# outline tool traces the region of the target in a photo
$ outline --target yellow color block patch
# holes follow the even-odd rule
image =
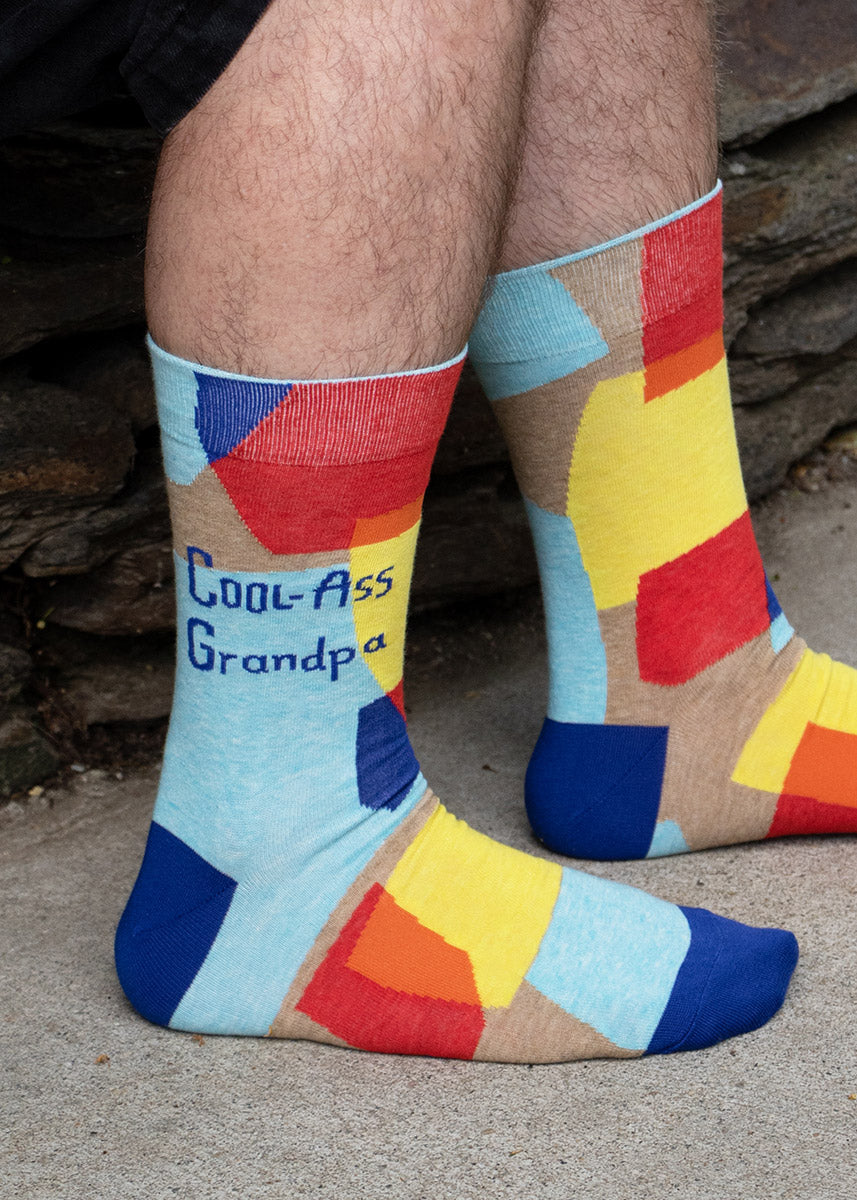
[[[398,904],[426,926],[469,955],[481,1003],[487,1007],[508,1007],[531,964],[549,923],[560,888],[561,867],[502,845],[475,831],[439,806],[398,862],[385,887]]]
[[[412,526],[396,536],[377,543],[353,547],[350,552],[354,624],[361,652],[367,644],[376,645],[382,634],[384,647],[362,655],[384,693],[391,690],[402,680],[406,616],[415,549],[420,523],[418,519]]]
[[[769,706],[744,747],[732,776],[733,781],[761,790],[776,793],[782,792],[792,759],[809,720],[825,726],[828,722],[820,717],[823,712],[840,723],[828,726],[846,732],[857,732],[857,711],[853,706],[853,682],[845,676],[853,673],[850,669],[832,661],[829,656],[815,653],[807,649],[775,699]],[[852,698],[851,717],[846,715],[843,703],[849,691]]]
[[[829,673],[827,683],[818,712],[812,719],[815,724],[844,733],[857,734],[857,670],[840,662],[831,660],[827,655],[814,654],[813,657],[821,659],[827,664]]]
[[[590,396],[577,435],[569,476],[568,515],[573,522],[598,609],[611,608],[634,600],[639,576],[689,551],[736,520],[747,507],[736,444],[725,359],[691,381],[651,401],[644,402],[645,372],[639,371],[597,384]]]

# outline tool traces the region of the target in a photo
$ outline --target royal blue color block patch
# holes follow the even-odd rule
[[[643,858],[650,848],[657,818],[667,750],[668,727],[562,723],[546,718],[527,771],[525,794],[528,815],[535,835],[552,850],[573,856],[595,859]]]
[[[198,435],[209,461],[213,462],[225,456],[250,434],[264,418],[274,411],[291,390],[292,385],[288,383],[233,379],[196,372],[197,398],[196,419]]]
[[[389,697],[384,695],[359,710],[356,746],[356,767],[358,790],[360,804],[371,809],[385,808],[394,811],[405,798],[420,769],[409,740],[405,721],[398,709]]]
[[[115,956],[118,976],[129,1001],[141,1015],[156,1024],[167,1025],[202,964],[222,924],[238,883],[217,869],[163,827],[152,822],[141,869],[116,933]]]
[[[770,582],[766,575],[765,579],[767,599],[767,608],[770,619],[772,623],[782,614],[782,609]]]
[[[762,1026],[781,1006],[798,957],[798,946],[794,935],[784,930],[752,928],[702,909],[681,907],[691,929],[691,942],[674,984],[671,996],[647,1049],[648,1054],[700,1049]]]
[[[766,575],[767,608],[771,624],[769,629],[771,643],[774,653],[779,653],[788,643],[794,635],[794,631],[783,611]]]

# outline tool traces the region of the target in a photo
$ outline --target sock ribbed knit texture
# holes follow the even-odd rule
[[[410,747],[403,715],[401,680],[406,607],[422,495],[461,361],[424,371],[365,380],[311,383],[247,379],[195,366],[152,347],[175,537],[178,608],[178,664],[175,700],[155,814],[141,871],[117,932],[116,961],[123,988],[138,1010],[155,1023],[202,1032],[300,1037],[379,1051],[512,1061],[547,1061],[595,1056],[629,1056],[706,1045],[764,1022],[780,1005],[797,955],[793,937],[781,931],[752,929],[696,909],[685,909],[496,844],[448,814],[428,789]]]
[[[549,846],[564,853],[600,859],[651,856],[792,833],[857,832],[857,672],[809,651],[788,625],[764,572],[750,521],[735,438],[722,335],[721,193],[720,189],[663,221],[594,250],[498,277],[470,343],[473,359],[508,441],[534,534],[545,597],[550,657],[549,713],[527,774],[527,804],[533,828]]]

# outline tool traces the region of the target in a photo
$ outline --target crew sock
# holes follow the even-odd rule
[[[857,672],[811,651],[793,633],[765,574],[751,525],[736,444],[722,334],[721,192],[719,187],[700,201],[652,225],[595,249],[497,276],[471,340],[472,358],[505,433],[533,531],[545,599],[550,663],[549,711],[527,772],[526,801],[533,829],[547,845],[562,853],[600,859],[654,856],[787,834],[857,832]]]
[[[785,931],[751,928],[701,910],[677,906],[499,845],[448,814],[427,787],[410,746],[404,721],[401,684],[406,605],[423,489],[460,368],[460,360],[409,374],[330,382],[252,380],[186,362],[152,347],[174,531],[178,608],[178,662],[175,701],[158,799],[141,870],[116,934],[116,959],[122,987],[139,1012],[155,1023],[196,1032],[297,1037],[376,1051],[524,1062],[635,1055],[700,1047],[760,1025],[779,1008],[796,960],[796,940]]]

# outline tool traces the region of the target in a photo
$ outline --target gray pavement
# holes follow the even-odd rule
[[[530,1067],[387,1058],[310,1044],[193,1036],[156,1029],[135,1016],[121,995],[110,961],[113,929],[137,868],[156,784],[154,770],[118,780],[93,771],[6,814],[0,847],[0,1195],[38,1200],[85,1197],[237,1197],[438,1200],[680,1196],[698,1200],[807,1197],[852,1200],[857,1190],[857,1056],[855,1050],[857,847],[846,838],[791,840],[639,864],[597,864],[592,869],[679,902],[703,905],[753,923],[785,925],[797,933],[803,952],[784,1010],[765,1029],[703,1052],[651,1059]],[[535,597],[525,595],[476,617],[438,617],[418,622],[409,701],[413,737],[429,780],[454,810],[491,834],[532,850],[520,803],[521,779],[543,706],[544,652]],[[760,507],[756,520],[771,573],[788,616],[817,646],[857,664],[857,484],[837,484],[818,494],[784,493]]]

